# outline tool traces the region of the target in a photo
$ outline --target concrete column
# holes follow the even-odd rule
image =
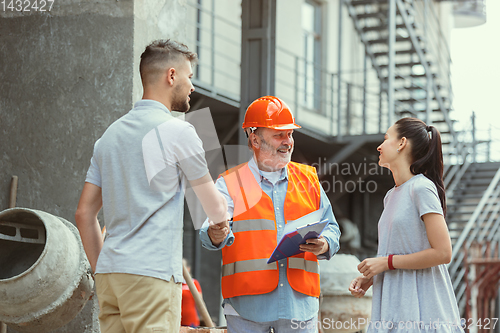
[[[38,209],[66,219],[74,223],[74,215],[92,154],[94,143],[111,123],[130,110],[134,102],[141,98],[142,91],[138,69],[140,55],[148,43],[157,38],[172,38],[186,43],[186,18],[189,11],[187,3],[182,0],[119,0],[89,1],[83,0],[61,1],[55,0],[50,12],[34,12],[0,11],[0,121],[0,211],[8,207],[11,176],[16,174],[19,178],[17,206]],[[98,308],[95,296],[73,321],[55,332],[62,333],[99,332],[97,317]]]

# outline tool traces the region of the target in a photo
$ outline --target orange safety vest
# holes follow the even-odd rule
[[[225,180],[229,194],[234,202],[233,225],[234,241],[231,246],[225,246],[222,250],[223,265],[222,270],[222,292],[224,299],[243,295],[255,295],[269,293],[277,287],[279,279],[278,262],[266,263],[277,244],[276,221],[272,199],[262,190],[248,166],[247,162],[227,171],[221,175]],[[284,213],[285,221],[293,220],[319,209],[321,192],[318,178],[314,168],[306,165],[291,162],[287,164],[288,178],[288,185],[284,205]],[[320,281],[318,260],[315,254],[305,252],[300,254],[287,258],[287,275],[290,286],[298,292],[315,297],[320,297]]]

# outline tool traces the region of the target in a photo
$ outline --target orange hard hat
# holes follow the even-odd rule
[[[272,96],[265,96],[257,99],[250,104],[247,108],[242,126],[243,129],[251,127],[264,127],[279,130],[284,130],[301,128],[301,126],[297,125],[293,116],[288,106],[279,98]]]

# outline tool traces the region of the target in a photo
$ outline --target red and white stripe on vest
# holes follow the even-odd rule
[[[234,243],[230,246],[225,246],[222,250],[223,265],[222,270],[222,293],[224,298],[246,295],[256,295],[270,292],[278,286],[279,277],[278,262],[267,264],[268,260],[277,244],[276,222],[273,203],[271,199],[261,188],[249,168],[247,162],[227,171],[221,175],[225,181],[230,195],[234,203],[233,225]],[[321,195],[319,181],[315,169],[310,166],[291,162],[287,164],[288,178],[288,186],[284,206],[284,212],[285,221],[291,221],[319,209]],[[306,252],[294,256],[287,259],[287,276],[290,286],[298,292],[315,297],[320,297],[320,282],[318,261],[315,254]]]

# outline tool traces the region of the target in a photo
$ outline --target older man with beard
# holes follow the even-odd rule
[[[340,232],[327,197],[321,186],[315,168],[290,161],[294,145],[293,130],[299,128],[288,106],[278,97],[266,96],[256,100],[247,108],[243,128],[248,137],[248,146],[254,152],[250,161],[224,172],[217,181],[216,187],[225,197],[228,203],[228,213],[234,218],[230,226],[207,221],[200,231],[203,246],[210,250],[222,250],[223,265],[222,270],[222,288],[224,313],[227,321],[228,332],[316,332],[320,290],[318,259],[329,259],[338,251]],[[285,224],[324,207],[323,219],[330,221],[321,237],[307,240],[307,244],[299,246],[303,253],[267,265],[267,260],[271,255],[278,241],[282,237]]]
[[[100,310],[99,317],[101,332],[106,333],[125,332],[129,333],[150,332],[179,332],[181,315],[182,275],[182,247],[184,188],[189,181],[210,218],[227,224],[227,202],[216,189],[208,170],[201,141],[192,125],[173,117],[170,111],[188,112],[189,108],[189,95],[195,90],[190,80],[193,74],[191,67],[197,56],[184,45],[171,40],[159,40],[148,45],[141,56],[140,71],[144,92],[143,99],[135,103],[134,108],[110,125],[94,147],[94,151],[75,217],[85,251],[95,275],[96,289]],[[103,206],[107,236],[103,244],[97,215]]]

